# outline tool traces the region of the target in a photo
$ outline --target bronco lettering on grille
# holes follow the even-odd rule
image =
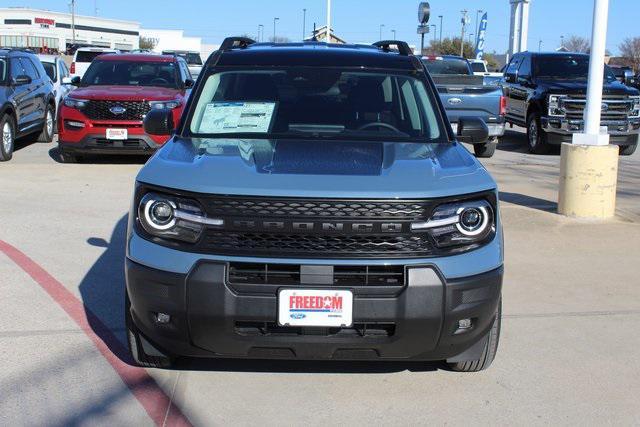
[[[270,221],[248,220],[232,220],[231,223],[234,229],[250,231],[285,231],[308,232],[335,232],[361,234],[364,233],[400,233],[408,229],[400,222],[334,222],[330,221],[318,222],[307,221],[303,222],[289,221]]]

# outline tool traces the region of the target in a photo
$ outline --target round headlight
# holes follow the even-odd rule
[[[172,202],[166,200],[149,198],[149,200],[145,201],[143,210],[145,222],[150,226],[158,230],[167,230],[173,227],[176,223],[175,212],[175,207]]]
[[[465,235],[470,236],[478,235],[485,231],[489,223],[489,215],[485,206],[473,207],[465,207],[459,214],[459,221],[457,225],[458,230]]]

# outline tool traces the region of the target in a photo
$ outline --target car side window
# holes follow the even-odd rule
[[[518,55],[517,55],[512,58],[512,59],[507,68],[506,73],[507,74],[511,74],[515,75],[517,72],[522,62],[522,56]]]
[[[182,61],[180,61],[179,64],[180,64],[180,68],[182,79],[183,82],[187,80],[188,79],[192,79],[192,77],[189,70],[187,65],[186,62]]]
[[[10,76],[11,78],[15,78],[22,75],[25,75],[26,73],[19,59],[20,58],[11,58],[10,61]]]
[[[531,76],[531,57],[529,56],[525,56],[522,61],[520,66],[518,70],[518,77],[521,78],[526,78],[524,77],[530,78]]]
[[[36,68],[29,58],[21,58],[20,60],[27,75],[33,80],[38,80],[40,77],[38,72]]]
[[[61,81],[64,77],[67,77],[67,74],[65,66],[63,62],[59,60],[58,65],[58,74]]]

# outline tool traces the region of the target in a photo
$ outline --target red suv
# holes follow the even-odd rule
[[[72,83],[80,86],[65,98],[61,106],[58,119],[59,147],[63,161],[71,163],[81,160],[84,154],[150,154],[165,143],[169,137],[165,136],[153,136],[145,133],[142,122],[146,114],[152,109],[169,109],[173,111],[174,124],[178,122],[190,90],[194,83],[185,60],[177,56],[142,54],[106,54],[96,58],[81,79],[75,77]]]

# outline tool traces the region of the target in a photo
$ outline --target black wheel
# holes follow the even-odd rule
[[[13,119],[10,115],[4,115],[0,120],[0,161],[9,161],[12,157],[15,144],[15,125]]]
[[[48,105],[45,114],[45,121],[42,130],[38,136],[38,142],[48,143],[52,142],[54,136],[55,118],[55,110],[53,105]]]
[[[535,112],[530,114],[527,119],[527,137],[529,145],[529,152],[535,154],[544,154],[549,153],[550,147],[547,141],[547,137],[546,132],[542,129],[539,116]]]
[[[473,145],[475,156],[479,158],[489,158],[493,156],[495,152],[498,141],[497,140],[493,141],[490,141],[486,143],[480,144],[475,144]]]
[[[484,370],[490,366],[494,359],[497,351],[499,340],[501,324],[501,308],[502,302],[500,301],[493,323],[493,324],[488,334],[488,338],[484,349],[480,358],[476,360],[461,362],[450,363],[448,364],[451,369],[458,372],[476,372]]]
[[[633,145],[621,146],[619,148],[619,154],[622,156],[629,156],[633,154],[636,150],[637,146],[637,144],[631,144]]]
[[[145,353],[142,340],[144,339],[135,325],[131,313],[131,306],[128,294],[125,294],[125,324],[127,332],[127,338],[130,354],[136,365],[149,368],[171,368],[173,361],[169,356],[149,355]]]

